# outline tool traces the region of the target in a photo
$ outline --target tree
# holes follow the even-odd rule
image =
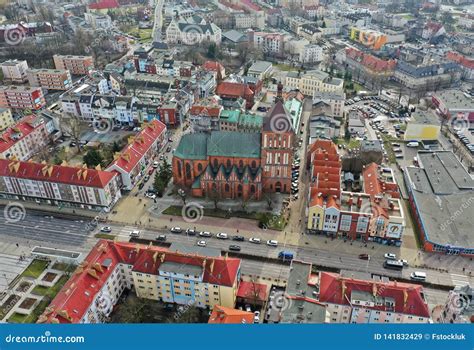
[[[218,52],[217,45],[213,42],[209,44],[207,52],[207,57],[211,59],[216,59]]]
[[[102,165],[103,159],[101,155],[97,150],[93,149],[91,149],[83,156],[83,160],[85,164],[89,167],[95,167],[98,165]]]
[[[180,188],[179,190],[178,188],[178,194],[180,197],[183,203],[183,205],[186,205],[186,200],[187,194],[186,190]]]
[[[80,121],[78,117],[72,114],[67,113],[61,121],[62,132],[66,134],[69,134],[73,140],[76,144],[77,150],[79,154],[80,151],[80,144],[79,144],[81,132],[80,123]]]
[[[183,311],[179,311],[175,313],[173,317],[169,318],[168,321],[170,323],[200,323],[200,320],[201,310],[198,308],[193,304],[189,305],[183,306],[182,305]]]
[[[209,198],[213,201],[214,205],[214,209],[216,210],[218,209],[218,205],[220,198],[219,192],[218,192],[217,188],[213,186],[209,194]]]
[[[155,175],[153,186],[154,190],[156,191],[158,196],[162,196],[164,191],[166,187],[166,183],[162,177],[161,177],[159,172],[158,171]]]
[[[171,166],[168,162],[166,158],[165,158],[160,165],[159,172],[159,176],[161,177],[165,184],[167,184],[171,178],[172,176],[172,171]]]
[[[322,27],[321,25],[322,28],[326,28],[326,23],[324,20],[322,23]]]

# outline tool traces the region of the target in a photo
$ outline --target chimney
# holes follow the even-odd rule
[[[358,196],[357,203],[357,207],[360,208],[361,208],[362,204],[362,196]]]

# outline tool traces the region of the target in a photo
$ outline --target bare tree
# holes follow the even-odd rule
[[[70,135],[73,140],[76,144],[78,154],[80,151],[80,145],[81,127],[79,118],[73,114],[69,113],[67,113],[63,116],[61,126],[63,134],[67,134]]]

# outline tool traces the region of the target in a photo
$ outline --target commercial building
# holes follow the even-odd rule
[[[343,79],[333,78],[328,75],[330,74],[317,70],[312,70],[305,73],[297,72],[288,72],[285,83],[286,88],[291,89],[298,89],[305,95],[313,97],[316,92],[343,92]]]
[[[183,135],[179,144],[174,154],[172,163],[174,184],[189,189],[193,196],[201,197],[205,196],[249,200],[260,200],[263,192],[276,192],[289,193],[291,183],[291,168],[293,152],[294,132],[289,114],[279,99],[264,118],[261,132],[212,131],[208,134],[200,133]]]
[[[249,68],[247,74],[248,76],[256,78],[260,80],[264,80],[262,79],[271,75],[272,71],[272,64],[271,62],[263,61],[255,61]]]
[[[92,56],[84,56],[62,55],[54,55],[53,58],[56,69],[63,70],[69,70],[70,74],[75,75],[88,75],[94,67],[94,62]]]
[[[50,90],[67,90],[71,88],[73,83],[70,74],[68,70],[52,69],[28,69],[27,74],[29,85],[35,87],[39,87]]]
[[[24,109],[37,110],[45,106],[46,102],[43,93],[42,89],[38,87],[14,86],[0,86],[0,107],[6,108],[17,109]]]
[[[0,156],[5,159],[9,158],[24,161],[28,160],[35,154],[45,147],[50,142],[49,133],[46,120],[42,117],[31,115],[23,118],[23,119],[0,134]]]
[[[413,112],[411,116],[411,120],[408,122],[406,130],[404,135],[404,139],[408,141],[410,140],[423,141],[433,141],[438,139],[441,128],[441,124],[437,116],[430,111],[423,111],[419,109],[417,111]]]
[[[77,167],[66,165],[55,165],[21,161],[13,159],[0,159],[0,198],[24,201],[32,201],[57,206],[96,210],[110,210],[121,196],[119,186],[119,178],[116,173],[83,167]]]
[[[469,173],[453,153],[449,151],[419,151],[417,156],[419,167],[407,167],[404,172],[405,183],[408,191],[411,211],[418,229],[423,247],[425,251],[442,253],[452,255],[474,256],[474,239],[472,235],[472,225],[471,220],[474,215],[474,181]]]
[[[172,251],[162,247],[124,242],[116,242],[105,240],[99,240],[68,281],[39,318],[37,323],[103,323],[110,315],[115,305],[125,289],[134,290],[136,297],[183,305],[194,305],[201,308],[213,308],[217,305],[233,309],[240,280],[240,267],[241,263],[239,259],[216,256],[204,256],[196,252],[188,252]]]
[[[432,101],[441,115],[450,121],[452,117],[453,118],[462,119],[472,121],[470,120],[474,120],[474,99],[461,91],[453,89],[447,90],[440,90],[433,93],[432,97]]]
[[[0,132],[1,132],[15,123],[10,109],[6,108],[0,108]]]
[[[9,60],[2,63],[1,64],[2,71],[3,75],[3,80],[8,82],[17,83],[23,83],[27,81],[27,76],[26,72],[28,69],[28,64],[26,60]]]
[[[166,125],[156,119],[150,122],[144,122],[140,133],[129,138],[128,143],[121,152],[115,155],[114,160],[107,168],[108,171],[115,171],[119,173],[121,178],[121,182],[124,190],[131,190],[136,183],[145,175],[146,166],[154,159],[167,140],[166,135]]]

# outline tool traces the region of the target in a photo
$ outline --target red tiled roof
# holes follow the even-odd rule
[[[389,194],[393,198],[400,198],[400,195],[398,191],[398,187],[396,183],[391,183],[383,181],[379,175],[379,167],[376,163],[372,163],[366,166],[363,170],[364,188],[364,192],[370,195],[371,197],[385,193]]]
[[[380,297],[387,297],[395,299],[394,311],[398,313],[414,315],[421,317],[429,318],[430,314],[428,306],[422,296],[423,287],[420,285],[396,282],[397,281],[384,282],[364,280],[343,277],[335,273],[321,272],[319,281],[320,289],[319,301],[325,303],[332,303],[336,304],[349,305],[352,291],[358,291],[367,292]],[[375,306],[370,308],[382,311],[386,309],[384,305],[382,306]]]
[[[56,183],[60,183],[87,187],[104,188],[117,174],[107,171],[76,167],[71,166],[53,165],[4,159],[0,159],[0,176],[11,177]]]
[[[119,8],[120,6],[117,0],[101,0],[101,1],[94,3],[90,4],[89,7],[90,9],[101,10],[106,9]]]
[[[237,294],[237,296],[241,298],[262,301],[266,301],[267,297],[267,286],[263,284],[245,281],[241,281]]]
[[[206,61],[202,66],[203,69],[209,71],[219,72],[224,69],[224,68],[221,63],[214,61]]]
[[[211,117],[219,117],[222,109],[222,106],[211,106],[193,105],[190,110],[190,115],[207,115]]]
[[[203,282],[228,286],[233,286],[236,281],[240,264],[240,259],[221,257],[209,257],[172,252],[165,248],[125,242],[116,242],[102,239],[97,242],[88,255],[51,303],[39,319],[38,323],[78,323],[82,318],[99,291],[119,263],[133,265],[133,270],[145,273],[156,274],[162,262],[174,262],[204,267]]]
[[[242,83],[226,82],[223,82],[219,83],[216,90],[216,94],[220,96],[221,95],[233,96],[238,97],[242,97],[242,98],[246,95],[246,91],[248,93],[252,93],[252,90],[248,91],[248,87],[244,84]]]
[[[310,188],[311,202],[319,203],[319,200],[313,198],[321,193],[324,196],[335,196],[339,197],[341,189],[340,179],[341,165],[340,159],[337,150],[336,146],[331,140],[317,139],[311,146],[308,152],[308,164],[311,164],[311,177]]]
[[[7,150],[15,144],[31,133],[36,128],[30,123],[38,116],[30,115],[25,117],[15,125],[5,130],[0,136],[0,154]],[[13,135],[18,135],[15,139]]]
[[[451,51],[447,53],[446,58],[449,60],[456,62],[466,68],[470,69],[474,69],[474,59],[470,59],[458,53]]]
[[[240,0],[241,3],[245,6],[251,9],[256,11],[260,11],[261,10],[260,6],[259,6],[251,1],[252,0]]]
[[[120,168],[129,173],[133,170],[138,163],[149,150],[154,143],[166,129],[166,125],[157,120],[154,120],[143,126],[142,131],[134,137],[133,141],[126,146],[120,153],[120,156],[108,167],[115,165]]]
[[[376,72],[381,72],[394,70],[396,66],[396,60],[392,59],[393,60],[384,60],[369,54],[363,52],[353,48],[346,48],[346,56],[359,63],[365,67],[372,70]]]
[[[208,323],[215,324],[254,324],[254,313],[225,307],[219,305],[215,305],[211,314],[209,318]]]

